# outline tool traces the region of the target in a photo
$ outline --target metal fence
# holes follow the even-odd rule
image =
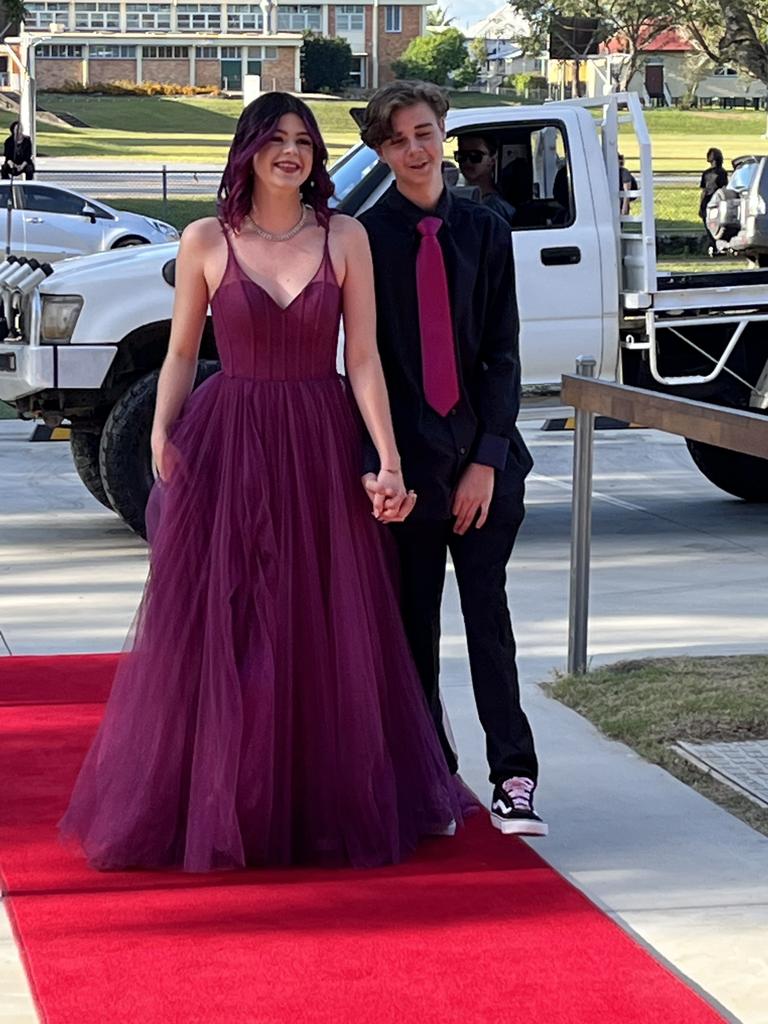
[[[211,200],[215,197],[221,176],[221,168],[183,168],[163,166],[143,169],[41,169],[37,175],[38,179],[56,184],[94,198],[108,201],[117,206],[125,199],[152,199],[161,201],[167,218],[173,220],[173,201],[198,198]],[[654,197],[655,215],[659,232],[667,234],[701,232],[701,223],[698,217],[699,193],[699,175],[686,171],[664,171],[654,176]],[[632,204],[631,213],[640,213],[639,200]]]

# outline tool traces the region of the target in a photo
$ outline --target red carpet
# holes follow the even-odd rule
[[[480,815],[457,839],[432,839],[404,866],[367,872],[314,870],[253,871],[206,876],[137,872],[99,874],[91,871],[56,840],[55,824],[63,811],[79,762],[97,723],[115,659],[111,657],[0,658],[0,865],[11,915],[42,1017],[49,1024],[395,1024],[482,1024],[500,1021],[524,1024],[714,1024],[722,1019],[519,841],[500,837]]]

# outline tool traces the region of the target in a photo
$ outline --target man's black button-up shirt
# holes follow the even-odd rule
[[[405,198],[393,185],[376,205],[359,217],[368,232],[372,250],[376,290],[378,346],[388,387],[394,427],[407,487],[419,494],[414,516],[421,518],[448,518],[451,514],[451,496],[465,467],[473,461],[496,468],[496,495],[517,489],[533,463],[516,427],[520,401],[520,369],[518,343],[518,321],[510,230],[496,214],[479,204],[444,191],[433,214],[444,221],[437,236],[443,253],[451,302],[461,399],[449,415],[443,418],[426,403],[423,389],[415,262],[421,238],[416,225],[428,213]],[[368,439],[364,457],[364,471],[378,472],[378,456]]]

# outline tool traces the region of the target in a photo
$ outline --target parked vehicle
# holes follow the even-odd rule
[[[768,266],[768,157],[755,155],[746,155],[733,160],[734,169],[728,184],[713,194],[706,208],[707,227],[716,240],[718,251],[728,251],[747,256],[759,266]]]
[[[63,188],[35,181],[0,184],[0,235],[12,253],[50,263],[70,257],[103,252],[112,249],[151,243],[155,244],[178,240],[180,234],[173,226],[162,221],[114,208]]]
[[[518,212],[511,234],[515,258],[523,381],[523,409],[558,407],[561,374],[573,371],[578,355],[596,356],[599,377],[726,406],[768,412],[768,270],[674,276],[660,272],[656,260],[650,141],[639,102],[635,94],[615,94],[602,100],[576,100],[536,106],[452,110],[447,121],[448,134],[493,134],[498,144],[501,189]],[[48,423],[71,422],[74,462],[86,486],[140,534],[144,529],[144,508],[152,481],[149,438],[158,371],[167,349],[173,296],[175,244],[82,258],[60,266],[46,279],[42,270],[0,267],[0,289],[6,305],[6,335],[0,343],[0,398],[12,402],[21,417],[43,416]],[[695,463],[715,485],[747,501],[768,501],[768,461],[689,441]],[[362,144],[353,147],[332,169],[339,209],[355,216],[377,201],[391,182],[389,170]],[[622,215],[619,190],[618,119],[633,127],[640,153],[636,213]],[[215,341],[209,320],[203,336],[198,381],[217,368]]]

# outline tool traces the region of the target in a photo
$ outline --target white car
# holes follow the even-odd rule
[[[3,251],[49,263],[70,257],[101,252],[117,248],[152,243],[165,243],[180,238],[176,228],[162,221],[125,211],[117,210],[105,204],[60,187],[35,181],[0,183],[0,245]]]

